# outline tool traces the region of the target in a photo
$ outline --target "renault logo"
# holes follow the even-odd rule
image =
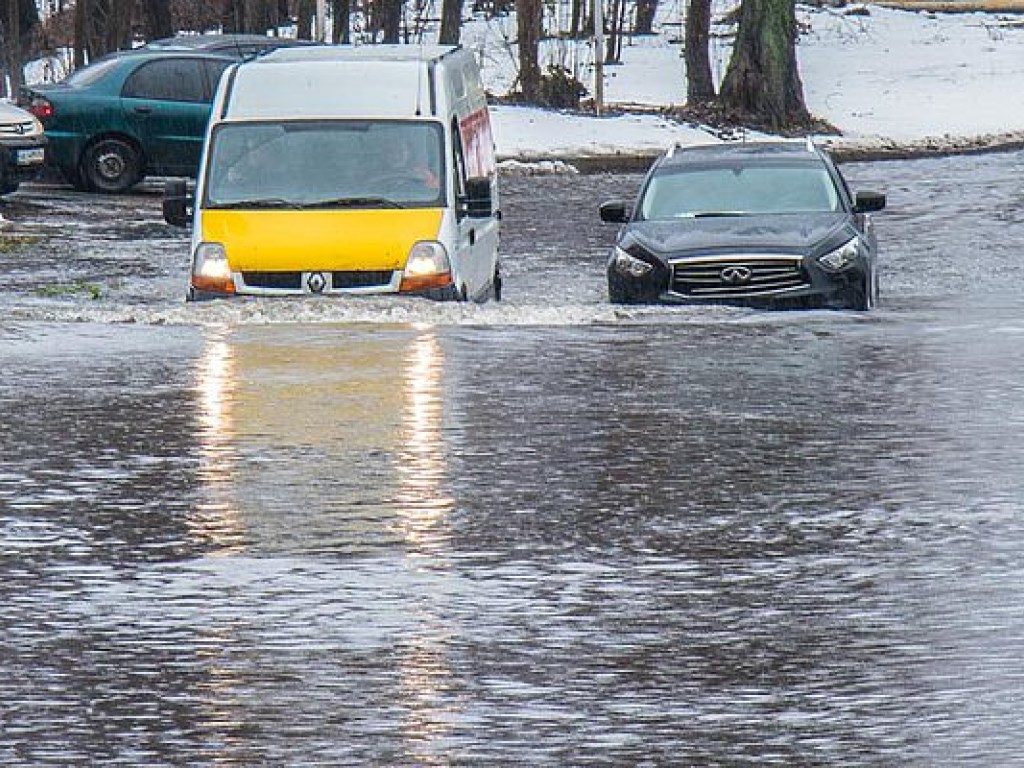
[[[310,274],[307,280],[307,286],[310,291],[315,294],[319,294],[323,292],[326,286],[326,278],[321,272],[315,272]]]
[[[750,282],[753,275],[752,271],[749,267],[741,266],[727,266],[721,270],[720,277],[722,282],[730,285],[743,285]]]

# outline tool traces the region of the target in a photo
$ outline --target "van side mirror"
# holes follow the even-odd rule
[[[856,193],[854,209],[856,213],[867,213],[879,211],[885,208],[887,200],[884,194],[874,192],[862,191]]]
[[[466,180],[466,194],[460,201],[459,209],[461,214],[474,218],[487,218],[493,214],[493,202],[491,188],[491,180],[487,177],[477,177]]]
[[[599,208],[600,215],[602,222],[615,223],[624,223],[628,221],[629,212],[626,203],[622,201],[610,201],[602,204]]]
[[[187,192],[187,182],[183,179],[173,179],[166,182],[162,207],[164,219],[167,223],[174,226],[185,227],[190,223],[193,204],[193,199]]]

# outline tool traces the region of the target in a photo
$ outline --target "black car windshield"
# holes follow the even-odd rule
[[[218,126],[212,135],[205,198],[206,207],[287,208],[355,208],[436,207],[444,204],[443,131],[441,123],[429,121],[312,120],[308,121],[228,123]]]
[[[744,166],[703,166],[691,168],[670,168],[656,174],[648,184],[641,205],[641,217],[647,220],[725,216],[819,212],[832,212],[842,209],[836,186],[826,168],[819,165],[804,164],[800,165],[760,164]]]

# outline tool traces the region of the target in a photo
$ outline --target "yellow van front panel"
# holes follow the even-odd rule
[[[267,211],[239,210],[203,210],[202,215],[202,239],[207,242],[220,242],[225,248],[232,271],[369,271],[402,269],[412,245],[419,240],[437,240],[443,211],[436,209]]]

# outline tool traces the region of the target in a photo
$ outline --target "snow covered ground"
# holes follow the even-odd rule
[[[1024,103],[1019,84],[1024,81],[1024,17],[1007,14],[979,13],[940,14],[861,6],[862,16],[844,9],[799,7],[802,29],[797,51],[808,109],[838,127],[844,136],[826,142],[847,149],[938,150],[1024,143]],[[654,153],[673,142],[688,143],[718,141],[710,132],[669,121],[655,114],[621,114],[615,107],[631,105],[651,108],[682,104],[685,100],[685,72],[678,38],[679,26],[669,24],[665,34],[625,42],[621,65],[606,68],[605,93],[608,116],[600,117],[508,106],[494,107],[496,142],[501,157],[519,158]],[[510,29],[492,24],[472,27],[464,43],[485,53],[484,78],[490,90],[501,95],[509,88],[514,63],[491,38],[510,34]],[[719,78],[723,75],[731,52],[727,40],[716,37],[711,46],[713,69]],[[561,50],[551,52],[555,60],[580,61],[590,53]],[[591,86],[591,71],[581,65],[580,79]]]

